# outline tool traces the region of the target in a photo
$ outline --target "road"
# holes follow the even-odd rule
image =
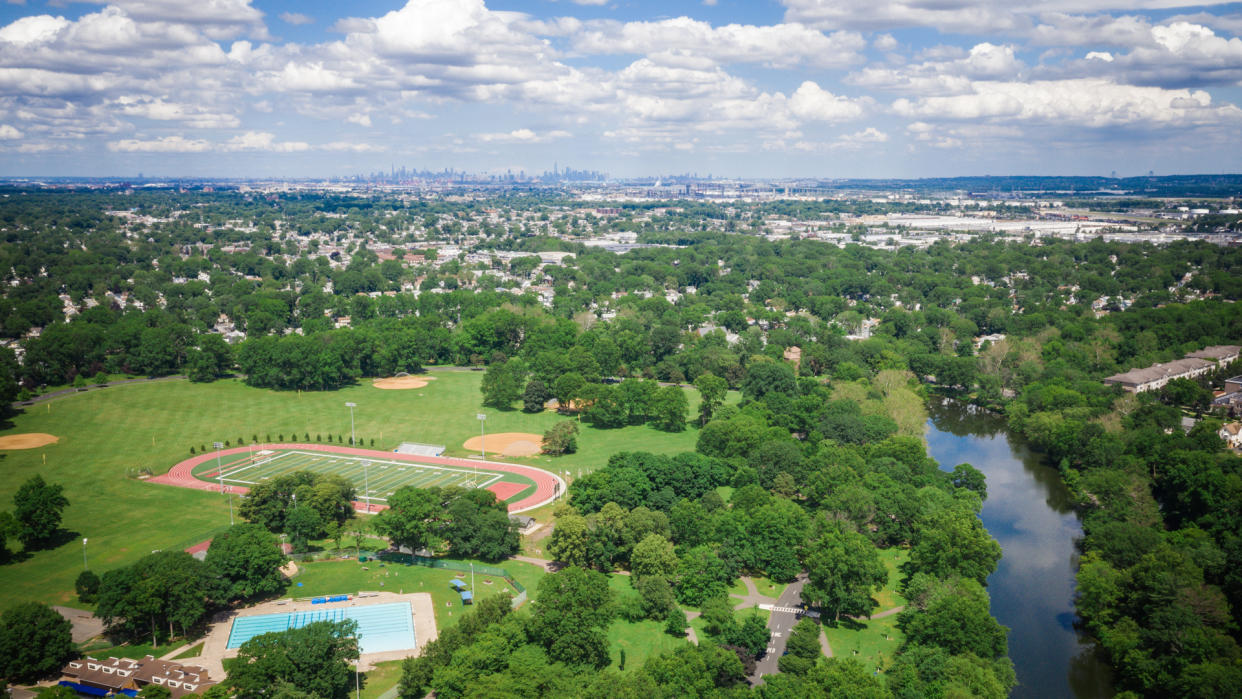
[[[806,581],[806,574],[800,574],[796,581],[787,586],[773,606],[767,627],[771,633],[771,638],[766,655],[757,661],[755,672],[749,679],[752,686],[762,684],[764,675],[779,673],[778,665],[779,659],[784,652],[789,634],[799,619],[801,600],[801,590]]]

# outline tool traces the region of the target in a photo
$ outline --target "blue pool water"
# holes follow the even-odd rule
[[[278,632],[301,627],[317,621],[337,621],[352,619],[357,622],[360,653],[372,653],[415,648],[415,636],[410,603],[388,603],[367,606],[327,608],[295,612],[286,612],[236,618],[233,623],[227,645],[229,649],[238,647],[255,636],[270,632]]]

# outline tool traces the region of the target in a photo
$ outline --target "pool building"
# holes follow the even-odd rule
[[[366,654],[413,649],[417,646],[411,607],[409,602],[398,602],[359,606],[325,608],[238,617],[234,619],[226,646],[233,650],[257,635],[299,628],[318,621],[340,621],[350,619],[356,621],[360,654]]]

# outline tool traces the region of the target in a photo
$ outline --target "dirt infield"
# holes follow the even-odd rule
[[[541,451],[542,438],[539,434],[525,433],[498,433],[469,439],[462,445],[465,449],[473,451],[484,451],[509,456],[521,457],[538,455]]]
[[[435,380],[435,377],[425,376],[399,376],[375,380],[373,386],[380,389],[394,390],[411,389],[417,389],[426,387],[430,381]]]
[[[508,505],[509,513],[519,513],[545,505],[566,490],[566,485],[561,477],[540,468],[500,462],[462,459],[458,458],[421,456],[362,449],[350,447],[299,443],[257,444],[245,447],[235,447],[219,452],[225,456],[247,453],[252,449],[291,449],[404,461],[408,462],[482,469],[519,474],[533,480],[536,485],[534,492],[518,501]],[[202,463],[217,459],[216,451],[191,457],[173,466],[166,474],[152,478],[145,482],[219,492],[219,485],[198,479],[192,473],[193,469]],[[225,492],[244,495],[249,489],[235,485],[225,485]],[[364,505],[360,501],[355,501],[355,508],[362,513]],[[373,505],[371,510],[378,511],[383,506]]]
[[[26,433],[22,434],[10,435],[0,437],[0,450],[9,450],[30,449],[57,443],[60,439],[53,435],[45,433]]]

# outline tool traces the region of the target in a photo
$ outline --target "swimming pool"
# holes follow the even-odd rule
[[[415,648],[415,636],[411,608],[408,602],[352,607],[328,608],[294,612],[285,612],[236,618],[232,625],[227,645],[230,649],[238,647],[255,636],[271,632],[278,632],[301,627],[317,621],[337,621],[352,619],[357,622],[360,654],[372,653]]]

